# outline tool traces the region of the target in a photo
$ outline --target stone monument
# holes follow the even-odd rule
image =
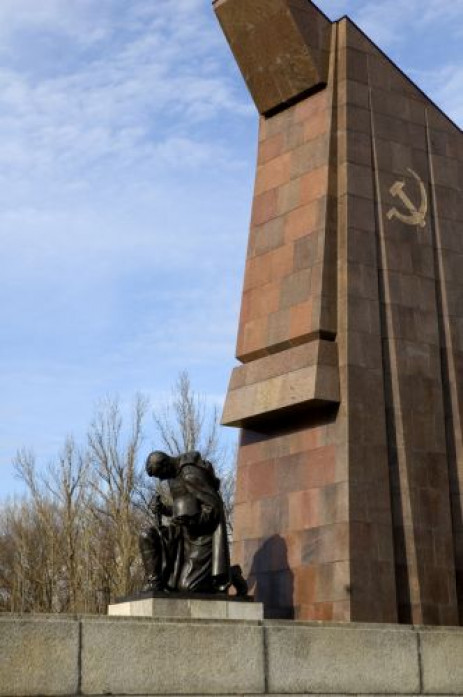
[[[165,504],[159,494],[154,497],[154,517],[151,525],[140,534],[140,550],[145,570],[146,584],[144,591],[159,591],[214,594],[226,592],[231,584],[231,575],[228,540],[224,507],[220,492],[220,482],[211,463],[203,459],[199,452],[194,451],[173,457],[159,450],[150,454],[146,463],[146,471],[149,476],[168,483],[171,499],[170,504]],[[164,516],[167,524],[162,523]]]
[[[141,591],[131,596],[118,599],[108,607],[108,616],[119,616],[163,618],[176,617],[195,619],[222,619],[260,620],[263,616],[262,603],[253,603],[253,598],[248,595],[248,587],[239,565],[231,566],[225,509],[220,490],[221,483],[211,462],[203,458],[197,450],[173,456],[161,451],[154,451],[147,458],[145,467],[147,475],[167,484],[167,500],[157,491],[149,505],[152,515],[150,522],[139,534],[139,547],[145,573],[145,586]]]
[[[241,429],[233,552],[270,617],[328,620],[324,622],[262,621],[259,603],[203,600],[197,589],[221,591],[228,582],[211,549],[192,560],[189,530],[161,530],[170,524],[158,520],[157,530],[143,538],[149,596],[110,607],[111,617],[0,615],[0,697],[31,697],[132,695],[212,697],[366,695],[371,697],[463,695],[463,629],[415,625],[461,623],[463,603],[462,446],[463,354],[463,141],[461,131],[346,18],[332,23],[307,0],[215,0],[217,14],[261,114],[259,154],[237,353],[242,365],[233,371],[223,421]],[[200,469],[197,484],[173,481],[172,508],[154,511],[187,527],[198,512],[196,492],[221,514],[211,473],[199,454],[186,454],[173,464],[158,452],[148,459],[149,472],[175,479],[183,464]],[[179,559],[194,562],[172,576],[179,547],[187,543]],[[159,553],[170,534],[175,542],[166,557]],[[178,585],[197,590],[184,599]],[[415,623],[402,626],[362,622]],[[173,596],[157,598],[168,587]]]
[[[232,373],[222,423],[241,428],[234,530],[234,560],[242,565],[257,599],[264,601],[268,618],[459,625],[463,619],[463,191],[463,133],[347,17],[332,23],[308,0],[215,0],[214,9],[260,114],[258,160],[237,347],[240,364]]]

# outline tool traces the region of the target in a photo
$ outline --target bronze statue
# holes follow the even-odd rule
[[[223,502],[220,493],[220,481],[216,476],[212,464],[202,458],[199,452],[193,451],[173,457],[163,452],[156,451],[150,454],[145,465],[148,476],[167,481],[172,501],[171,505],[164,504],[159,495],[155,496],[151,505],[154,515],[154,524],[140,534],[140,548],[146,575],[145,591],[156,591],[198,593],[225,593],[231,585],[235,586],[238,595],[247,595],[247,585],[242,577],[240,567],[231,567]]]

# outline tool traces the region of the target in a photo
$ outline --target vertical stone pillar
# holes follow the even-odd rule
[[[243,364],[233,371],[223,417],[224,424],[241,427],[233,552],[254,584],[256,597],[265,603],[267,616],[309,619],[457,624],[456,570],[462,571],[461,477],[462,459],[459,323],[463,317],[458,271],[463,274],[457,231],[461,224],[462,133],[347,19],[331,23],[309,0],[215,0],[215,10],[260,113],[258,161],[236,357]]]

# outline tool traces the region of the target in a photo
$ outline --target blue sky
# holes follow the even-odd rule
[[[33,447],[41,464],[52,458],[70,431],[82,438],[96,402],[109,393],[128,403],[137,390],[149,395],[154,405],[165,400],[180,370],[188,369],[196,389],[221,406],[232,366],[249,221],[256,151],[257,115],[207,0],[0,0],[0,327],[0,498],[20,490],[10,464],[19,446]],[[323,0],[318,4],[333,20],[347,13],[461,126],[463,120],[463,0],[359,0]]]

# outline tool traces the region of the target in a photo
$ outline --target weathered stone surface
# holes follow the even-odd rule
[[[377,624],[374,628],[341,626],[321,627],[302,624],[282,626],[268,624],[266,628],[269,673],[268,682],[270,692],[303,693],[341,693],[354,694],[359,693],[398,694],[420,693],[420,682],[417,637],[411,629],[401,629],[391,626],[380,628]]]
[[[241,620],[258,621],[263,619],[263,607],[261,603],[220,600],[176,598],[172,597],[164,598],[151,598],[128,601],[110,605],[108,611],[108,616],[137,617],[164,618]]]
[[[326,84],[328,76],[328,64],[331,23],[309,0],[216,0],[213,6],[259,112],[266,113],[316,87]]]
[[[459,630],[441,630],[434,629],[420,631],[422,669],[423,673],[423,690],[425,694],[459,694],[463,693],[463,632]]]
[[[25,618],[8,616],[0,618],[0,697],[48,697],[107,694],[170,697],[185,695],[206,695],[227,697],[248,697],[255,694],[282,695],[372,695],[463,695],[463,674],[461,659],[463,648],[463,629],[440,629],[390,625],[275,622],[232,622],[225,620],[158,620],[88,617],[84,618],[37,616]]]
[[[0,617],[0,695],[8,697],[26,697],[30,695],[42,695],[46,696],[61,695],[72,695],[77,693],[79,681],[79,623],[68,618],[43,617],[37,616],[33,618],[15,617]]]
[[[338,403],[340,399],[338,366],[337,361],[337,346],[331,342],[316,341],[281,352],[273,356],[265,357],[235,369],[223,413],[222,423],[226,425],[239,426],[251,425],[252,420],[282,410],[288,410],[295,407]]]
[[[461,131],[346,17],[333,23],[326,86],[261,118],[255,189],[236,354],[242,365],[233,372],[223,423],[242,427],[235,515],[234,558],[255,580],[254,596],[265,602],[267,617],[313,620],[389,622],[442,626],[463,624],[463,525],[460,506],[463,487],[463,325],[462,302],[463,140]],[[280,75],[299,59],[298,44],[285,43],[285,29],[297,5],[308,33],[313,9],[308,0],[285,0],[292,7],[281,23],[274,3],[223,0],[216,5],[226,32],[251,34],[260,19],[273,25],[275,46],[285,46]],[[339,406],[330,407],[310,396],[317,390],[314,368],[296,367],[290,355],[318,339],[335,344],[338,351]],[[259,66],[261,54],[253,56],[250,44],[230,42],[240,67]],[[254,96],[267,88],[268,75],[255,73]],[[318,40],[306,33],[309,50],[319,47]],[[249,29],[239,24],[258,14]],[[324,476],[320,478],[320,456],[325,458]]]
[[[82,692],[90,695],[109,694],[179,694],[201,695],[227,693],[262,693],[264,689],[264,675],[262,629],[257,625],[235,622],[180,621],[129,620],[120,618],[96,621],[86,620],[82,621]]]

